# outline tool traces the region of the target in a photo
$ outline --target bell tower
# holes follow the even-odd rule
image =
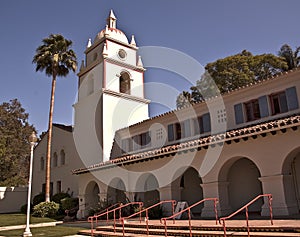
[[[93,42],[89,39],[85,53],[85,60],[83,61],[78,74],[78,96],[77,101],[74,105],[75,112],[74,125],[74,137],[75,143],[78,153],[86,166],[107,161],[109,160],[115,133],[118,129],[126,127],[139,122],[148,118],[148,105],[150,101],[144,98],[144,69],[141,58],[137,53],[137,48],[134,36],[131,37],[130,43],[124,33],[117,28],[117,19],[111,9],[107,22],[106,27],[97,34]]]

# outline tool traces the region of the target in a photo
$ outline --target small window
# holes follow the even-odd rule
[[[120,81],[119,79],[120,87],[120,91],[121,93],[130,94],[130,81],[131,83],[130,75],[126,72],[122,72],[120,78],[119,77]]]
[[[54,152],[53,157],[53,167],[57,167],[58,163],[58,157],[56,152]]]
[[[285,92],[281,92],[279,93],[278,93],[270,95],[270,99],[272,112],[272,115],[283,113],[287,112],[288,110],[287,100]]]
[[[257,99],[244,103],[246,115],[247,121],[251,121],[262,118],[261,117],[260,114],[259,101]]]
[[[66,161],[65,158],[65,154],[64,150],[61,150],[60,155],[61,165],[65,165]]]
[[[61,193],[62,191],[62,185],[61,181],[57,181],[56,188],[57,188],[56,193]]]
[[[41,157],[40,162],[40,170],[43,171],[45,166],[45,161],[44,157]]]

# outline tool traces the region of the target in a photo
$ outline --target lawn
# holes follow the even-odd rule
[[[26,223],[26,215],[24,214],[0,214],[0,226],[4,226],[19,225],[25,225]],[[32,217],[30,219],[30,224],[37,223],[49,222],[53,222],[57,220],[49,218],[44,218]]]
[[[77,234],[79,230],[86,229],[81,227],[66,226],[58,225],[59,226],[44,227],[40,227],[30,228],[31,232],[32,232],[33,236],[58,237]],[[25,225],[26,223],[26,215],[24,214],[0,214],[0,226]],[[24,229],[16,229],[18,230],[0,231],[0,236],[19,237],[23,235]],[[30,220],[30,224],[39,223],[51,222],[55,222],[57,220],[49,218],[45,218],[31,217]]]
[[[77,234],[79,230],[81,230],[84,228],[76,227],[56,226],[52,226],[54,227],[42,227],[32,228],[30,229],[33,235],[33,237],[39,236],[52,237],[60,237],[64,236],[73,235]],[[0,231],[0,236],[19,237],[23,235],[24,229],[20,229],[18,230],[4,231]]]

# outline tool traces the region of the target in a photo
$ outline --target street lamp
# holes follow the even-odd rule
[[[25,230],[23,234],[23,237],[32,236],[32,234],[30,230],[29,223],[30,214],[30,210],[31,194],[32,174],[33,166],[32,168],[33,162],[33,150],[35,143],[36,145],[37,139],[35,132],[33,131],[31,135],[29,136],[29,140],[31,148],[30,157],[30,169],[29,173],[28,190],[27,208],[27,213],[26,226]]]

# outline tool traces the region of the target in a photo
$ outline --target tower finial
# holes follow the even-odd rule
[[[136,46],[135,38],[133,34],[131,40],[130,44],[134,46]]]
[[[89,48],[92,44],[91,38],[88,39],[87,48]]]
[[[107,19],[107,24],[109,28],[116,28],[116,22],[117,18],[116,18],[112,9],[110,11],[109,17]]]

